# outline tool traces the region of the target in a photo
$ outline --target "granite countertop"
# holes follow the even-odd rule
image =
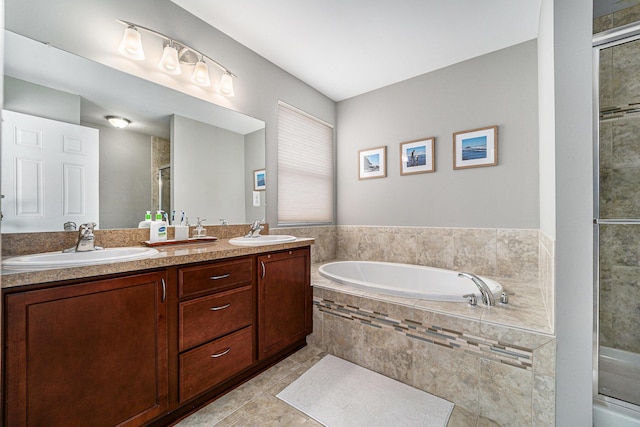
[[[29,270],[16,270],[2,269],[1,278],[1,285],[3,289],[36,284],[85,278],[95,278],[99,276],[121,273],[132,273],[145,270],[210,261],[302,247],[308,246],[314,243],[314,238],[299,238],[294,241],[282,243],[249,247],[243,246],[236,246],[229,243],[229,239],[220,239],[214,242],[181,244],[156,247],[159,253],[149,258],[138,260],[64,268]]]

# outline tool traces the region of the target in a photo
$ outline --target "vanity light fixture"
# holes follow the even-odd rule
[[[124,128],[130,124],[131,122],[130,120],[120,116],[114,116],[110,115],[105,117],[108,122],[113,126],[120,129]]]
[[[137,60],[144,60],[145,58],[144,52],[142,47],[141,36],[140,34],[134,26],[128,26],[125,30],[123,38],[118,49],[121,54],[132,59]]]
[[[181,71],[180,63],[177,50],[174,44],[173,40],[169,40],[169,43],[164,45],[163,53],[159,64],[159,68],[166,73],[176,75],[181,74],[182,70]]]
[[[211,86],[211,82],[210,79],[208,66],[202,57],[195,65],[193,73],[191,77],[191,80],[194,84],[205,87]]]
[[[122,20],[116,21],[126,26],[123,38],[118,51],[123,55],[132,59],[141,60],[145,59],[141,41],[140,30],[164,39],[162,57],[159,64],[159,68],[166,73],[176,75],[181,74],[182,70],[181,65],[186,65],[194,67],[191,77],[191,82],[197,85],[205,87],[211,86],[208,63],[212,63],[223,71],[218,88],[218,92],[225,96],[230,97],[234,96],[233,79],[236,75],[226,68],[211,58],[185,44],[163,34],[137,24]]]
[[[219,91],[224,95],[230,97],[234,97],[233,79],[231,74],[227,72],[222,76],[219,87]]]

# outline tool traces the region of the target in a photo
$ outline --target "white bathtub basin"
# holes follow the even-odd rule
[[[8,258],[2,261],[2,267],[7,269],[18,270],[32,270],[67,267],[76,267],[80,266],[137,260],[148,258],[158,253],[157,249],[145,247],[121,247],[119,248],[109,248],[101,250],[65,253],[61,252],[51,252],[19,256]]]
[[[244,246],[255,246],[275,244],[288,242],[297,240],[295,236],[287,235],[262,235],[254,237],[238,237],[230,239],[229,243],[233,245]]]

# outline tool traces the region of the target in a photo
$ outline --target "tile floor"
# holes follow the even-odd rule
[[[322,426],[320,424],[275,396],[321,359],[326,354],[314,346],[307,346],[272,367],[264,372],[179,422],[175,427],[223,427],[234,426],[238,427],[303,426]],[[486,427],[497,426],[492,421],[479,417],[455,405],[455,407],[447,427]]]

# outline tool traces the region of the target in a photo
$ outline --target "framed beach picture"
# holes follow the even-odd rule
[[[498,165],[498,126],[487,127],[453,133],[453,152],[454,160],[453,169],[459,169],[492,166]]]
[[[400,143],[400,160],[401,164],[400,171],[400,175],[405,175],[435,172],[434,147],[435,138],[431,137],[424,139],[411,141]]]
[[[261,169],[259,170],[255,170],[254,173],[254,191],[266,190],[266,174],[265,169]]]
[[[358,178],[362,179],[379,178],[386,177],[386,146],[384,146],[359,151],[359,167]]]

